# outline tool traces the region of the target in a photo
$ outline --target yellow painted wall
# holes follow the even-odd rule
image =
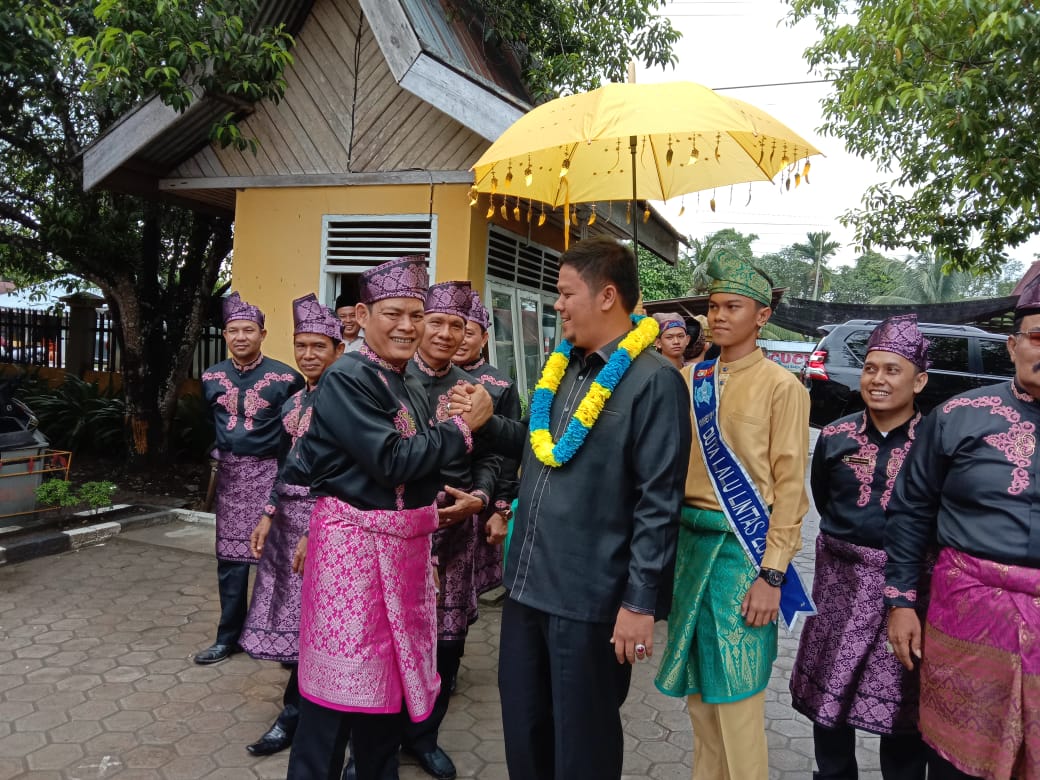
[[[309,292],[319,293],[321,258],[322,220],[325,215],[369,214],[427,214],[430,209],[431,190],[429,185],[362,186],[244,189],[237,194],[231,288],[238,291],[244,299],[265,311],[268,334],[264,346],[264,353],[291,364],[292,300]],[[484,287],[487,227],[483,212],[478,214],[468,203],[468,184],[446,184],[433,186],[433,211],[437,218],[434,281],[468,278],[479,291]]]

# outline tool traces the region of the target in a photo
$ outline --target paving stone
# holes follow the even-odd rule
[[[242,654],[209,668],[192,664],[192,655],[211,642],[218,613],[212,555],[116,538],[102,546],[0,568],[0,779],[53,777],[183,780],[285,777],[289,751],[258,760],[243,749],[263,733],[277,713],[288,672],[275,663],[255,661]],[[497,650],[501,619],[500,607],[481,604],[481,618],[471,629],[458,687],[440,736],[462,778],[507,779],[497,685]],[[659,654],[633,670],[630,694],[622,712],[625,735],[625,779],[688,780],[692,758],[692,734],[684,699],[662,696],[652,684]],[[777,663],[766,695],[772,780],[802,780],[812,773],[811,724],[791,709],[787,681],[799,637],[781,630]],[[863,780],[878,780],[878,738],[862,735],[858,741]],[[427,780],[412,758],[402,759],[400,780]],[[655,626],[655,647],[664,648],[666,625]],[[811,558],[804,554],[797,559],[801,571],[811,571]],[[806,540],[816,532],[811,520],[806,523]],[[29,770],[30,755],[40,768]]]
[[[60,770],[79,762],[84,756],[82,748],[79,744],[70,743],[48,745],[26,756],[26,762],[31,770],[35,771],[54,770]]]

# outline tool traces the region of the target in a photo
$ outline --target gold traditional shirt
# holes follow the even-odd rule
[[[809,395],[792,374],[768,359],[757,349],[735,362],[718,362],[719,392],[719,424],[726,443],[744,466],[771,512],[762,567],[784,571],[801,545],[801,524],[809,505],[805,482],[808,460]],[[698,508],[721,511],[704,463],[694,421],[694,434],[685,487],[685,503]],[[685,366],[681,372],[689,389],[693,366]],[[692,401],[689,406],[692,419]]]

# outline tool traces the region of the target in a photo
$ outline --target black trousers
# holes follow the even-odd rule
[[[856,756],[856,733],[852,725],[829,728],[814,724],[813,729],[814,749],[818,771],[813,773],[814,780],[855,780],[859,777]],[[881,735],[880,740],[880,760],[882,776],[885,780],[925,780],[929,757],[931,753],[918,734],[904,735]]]
[[[411,722],[405,712],[403,747],[418,753],[432,752],[437,747],[439,728],[446,714],[464,651],[464,640],[438,641],[436,651],[437,670],[441,680],[441,687],[430,715],[423,721],[416,723]]]
[[[347,712],[329,709],[301,697],[299,724],[294,738],[289,760],[287,780],[341,780],[348,739],[352,739],[352,749],[358,780],[379,780],[384,777],[396,777],[402,722],[400,713],[384,715]]]
[[[293,664],[283,695],[283,709],[275,722],[290,734],[294,734],[297,730],[300,714],[300,705],[301,699],[298,686],[298,666]]]
[[[551,615],[507,599],[503,608],[500,650],[499,679],[507,764],[510,780],[619,780],[623,762],[623,737],[620,708],[628,694],[632,666],[618,663],[610,640],[613,624],[582,622]]]
[[[216,644],[236,645],[245,622],[248,608],[248,593],[249,573],[252,566],[246,563],[230,562],[217,559],[218,586],[221,609],[216,640]]]

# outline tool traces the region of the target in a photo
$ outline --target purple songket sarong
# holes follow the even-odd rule
[[[917,732],[918,674],[905,669],[887,647],[888,610],[883,601],[885,556],[884,550],[854,544],[820,532],[816,542],[816,567],[812,594],[819,612],[805,621],[789,687],[794,708],[817,724],[830,728],[846,725],[879,734],[905,734]]]
[[[430,536],[439,524],[435,505],[415,509],[363,511],[335,498],[321,497],[312,513],[302,593],[302,610],[300,626],[299,681],[301,695],[323,707],[343,711],[383,714],[400,712],[403,700],[413,721],[419,722],[429,715],[440,687],[435,661],[437,625],[433,575],[430,563]]]
[[[479,596],[502,584],[503,548],[502,544],[491,544],[487,542],[487,520],[496,511],[492,506],[476,517],[476,538],[474,554],[474,589]]]
[[[932,596],[924,638],[921,683],[920,721],[923,739],[964,773],[993,780],[1037,780],[1040,776],[1040,569],[1000,564],[945,547],[940,553],[932,579]]]
[[[302,577],[291,570],[293,556],[301,536],[306,532],[315,502],[307,488],[280,484],[275,487],[280,497],[257,569],[250,607],[238,645],[253,658],[294,663],[298,657],[298,644],[301,604]]]
[[[277,475],[277,459],[238,455],[221,451],[219,455],[219,463],[217,475],[215,511],[216,523],[216,555],[219,560],[234,562],[255,564],[258,560],[251,554],[250,537],[262,515]]]

